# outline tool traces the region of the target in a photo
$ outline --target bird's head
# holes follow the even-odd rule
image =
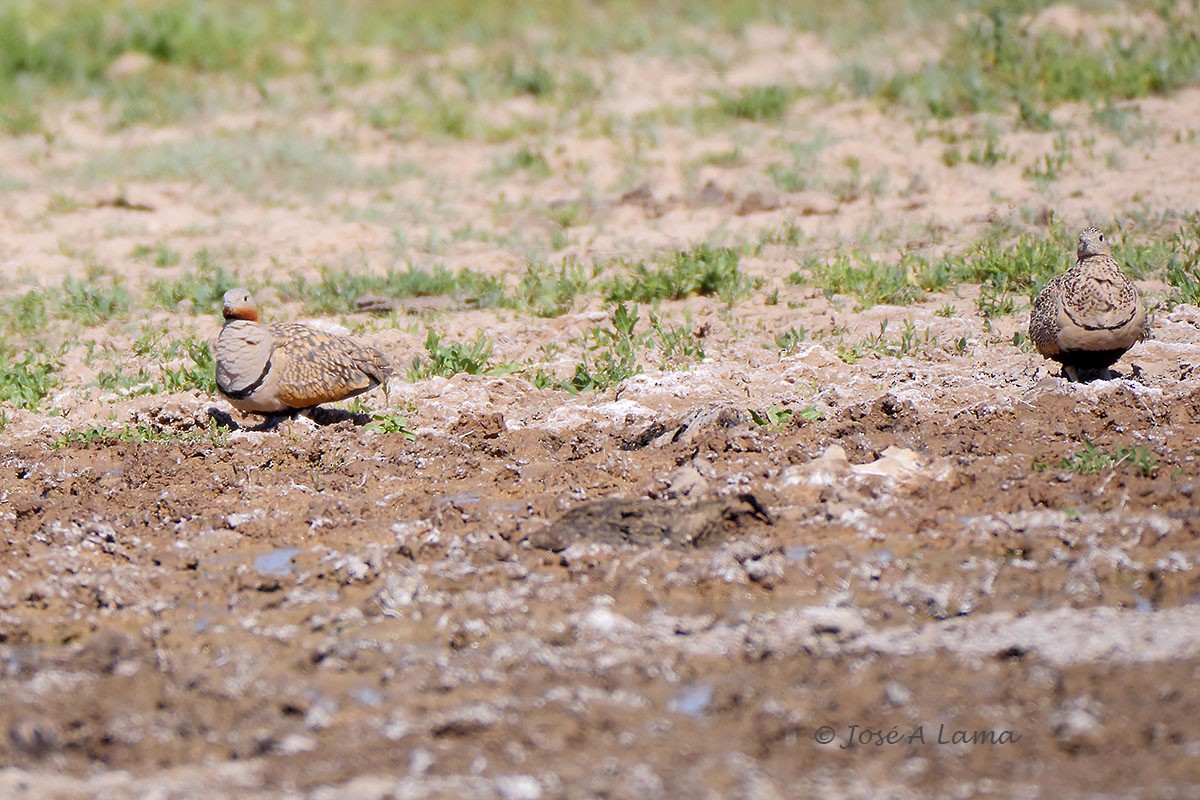
[[[244,320],[254,322],[260,321],[258,315],[254,299],[248,290],[244,288],[234,288],[226,292],[223,297],[223,316],[225,320]]]
[[[1112,256],[1112,249],[1103,232],[1094,227],[1087,227],[1079,234],[1077,252],[1077,257],[1081,260],[1090,256],[1103,255]]]

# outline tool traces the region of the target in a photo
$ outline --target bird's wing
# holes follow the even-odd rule
[[[1060,352],[1058,337],[1060,326],[1059,315],[1062,305],[1063,285],[1065,274],[1060,274],[1049,280],[1039,293],[1032,306],[1029,330],[1030,338],[1039,352],[1047,356],[1055,355]]]
[[[274,368],[278,370],[276,396],[291,408],[307,408],[324,403],[338,401],[370,390],[386,380],[391,371],[386,359],[375,349],[362,346],[350,339],[297,324],[279,324],[270,326],[275,335]]]

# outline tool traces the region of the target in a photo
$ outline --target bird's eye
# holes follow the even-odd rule
[[[1100,241],[1104,241],[1104,236],[1101,232],[1099,235],[1098,233],[1098,240]]]

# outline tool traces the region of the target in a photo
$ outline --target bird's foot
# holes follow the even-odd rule
[[[1108,368],[1092,369],[1088,369],[1064,366],[1062,370],[1062,376],[1071,382],[1087,383],[1098,380],[1110,380],[1122,377],[1121,375]]]

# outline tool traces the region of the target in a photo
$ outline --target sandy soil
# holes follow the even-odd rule
[[[971,286],[906,307],[871,307],[783,282],[801,254],[864,246],[880,255],[953,250],[996,219],[1027,229],[1189,209],[1199,175],[1200,90],[1130,106],[1148,132],[1125,143],[1077,107],[1055,112],[1078,147],[1057,181],[1039,188],[1021,170],[1053,149],[1055,134],[1004,131],[1009,164],[944,166],[942,140],[920,134],[921,123],[865,105],[797,100],[783,125],[740,125],[702,137],[665,126],[628,172],[631,139],[587,137],[563,121],[546,147],[550,176],[484,177],[513,145],[403,140],[371,128],[344,108],[300,108],[295,128],[338,144],[358,164],[420,163],[424,169],[380,192],[340,185],[318,195],[267,185],[256,195],[204,181],[87,179],[78,167],[107,154],[290,122],[277,108],[222,112],[199,128],[110,130],[90,104],[69,107],[53,123],[55,136],[17,139],[0,150],[0,170],[17,182],[0,209],[0,263],[17,288],[110,263],[136,288],[192,266],[152,267],[128,258],[134,245],[163,240],[189,255],[210,246],[247,279],[315,273],[319,264],[434,264],[519,275],[529,251],[585,260],[759,234],[795,221],[805,234],[801,246],[772,245],[742,265],[765,285],[731,310],[709,297],[664,304],[660,313],[703,331],[706,360],[682,370],[647,369],[615,390],[572,398],[511,376],[392,381],[390,403],[407,413],[417,439],[295,420],[266,432],[237,428],[227,442],[60,444],[60,435],[111,418],[184,434],[233,411],[200,391],[129,399],[96,389],[78,351],[61,389],[39,413],[11,410],[0,452],[0,793],[12,798],[789,797],[1195,797],[1200,795],[1200,521],[1195,510],[1200,430],[1200,308],[1163,305],[1163,284],[1142,285],[1156,311],[1153,336],[1118,365],[1123,378],[1075,386],[1011,343],[1026,314],[983,321]],[[504,360],[532,359],[549,343],[567,344],[606,316],[595,297],[555,320],[442,303],[416,308],[396,326],[356,315],[345,320],[402,365],[420,352],[426,325],[467,338],[486,329]],[[705,94],[719,79],[692,65],[623,56],[607,65],[606,107],[641,111]],[[880,192],[777,191],[763,171],[819,131],[830,138],[815,169],[832,186],[856,157],[863,176],[887,175]],[[907,355],[844,363],[827,337],[780,356],[773,335],[792,326],[862,340],[887,319],[891,337],[910,319],[925,343]],[[751,67],[817,81],[832,57],[767,29],[746,39],[761,59],[719,80],[754,85]],[[1090,443],[1105,452],[1142,447],[1156,459],[1145,471],[1130,459],[1086,475],[1061,464]],[[545,211],[559,201],[583,203],[587,217],[553,253]],[[759,426],[749,416],[773,405],[820,410],[823,419]],[[180,312],[155,315],[180,331],[211,336],[219,321]],[[116,322],[92,334],[125,351],[137,330]],[[694,165],[737,144],[744,156],[735,166]],[[549,365],[566,374],[579,355],[568,347]],[[469,222],[480,236],[451,242],[447,232]],[[298,306],[267,302],[271,317],[296,316]]]

